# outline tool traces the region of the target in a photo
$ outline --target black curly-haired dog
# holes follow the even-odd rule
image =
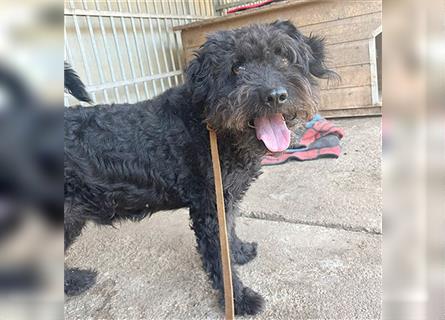
[[[278,21],[271,24],[254,25],[229,31],[220,31],[210,35],[186,69],[186,84],[169,90],[154,99],[133,104],[122,104],[67,108],[65,114],[65,249],[69,246],[81,232],[88,219],[103,225],[110,225],[121,219],[139,220],[158,211],[186,207],[190,209],[191,225],[196,235],[198,251],[201,255],[204,268],[216,289],[223,290],[214,187],[207,124],[217,131],[219,146],[232,259],[232,264],[245,264],[257,255],[257,244],[240,241],[235,232],[235,217],[238,204],[252,182],[260,175],[260,159],[267,151],[280,152],[289,147],[289,128],[298,111],[307,109],[317,103],[317,87],[315,78],[327,78],[335,73],[325,68],[323,41],[317,37],[302,35],[289,21]],[[235,306],[236,314],[255,314],[261,311],[264,301],[260,295],[244,285],[232,265]],[[78,88],[67,88],[72,92],[84,92]],[[78,79],[64,82],[76,85]]]

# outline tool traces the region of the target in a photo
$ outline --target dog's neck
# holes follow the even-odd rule
[[[266,154],[266,150],[262,144],[251,133],[242,133],[244,134],[229,132],[218,132],[217,134],[220,147],[220,152],[225,154],[225,156],[229,157],[234,160],[240,163],[257,163],[261,162],[262,157]]]
[[[255,133],[247,131],[245,132],[235,132],[228,130],[216,130],[217,134],[220,155],[223,160],[226,157],[235,160],[239,163],[260,163],[262,158],[266,153],[267,151],[262,143],[256,139]],[[182,111],[190,121],[201,124],[199,127],[202,135],[209,136],[204,112],[205,108],[205,103],[204,101],[192,103],[192,93],[184,87],[183,87],[187,103],[181,102],[186,106],[186,110],[182,110]],[[248,130],[253,130],[249,128]]]

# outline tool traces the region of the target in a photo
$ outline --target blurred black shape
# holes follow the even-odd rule
[[[16,108],[28,108],[33,107],[38,100],[27,87],[22,79],[13,71],[8,68],[4,65],[0,65],[0,87],[4,95],[6,94],[7,101],[2,103],[1,107],[4,109],[8,106]]]
[[[0,295],[4,292],[10,294],[15,291],[32,291],[40,288],[42,280],[41,275],[34,266],[24,265],[26,266],[15,266],[8,269],[4,269],[0,270]]]
[[[60,26],[64,24],[64,20],[63,9],[58,3],[54,4],[55,5],[41,7],[37,13],[37,15],[39,18],[39,23],[52,27],[59,28]]]
[[[16,73],[5,66],[0,64],[0,93],[1,97],[0,108],[0,239],[19,225],[26,212],[37,213],[50,223],[57,226],[61,225],[63,221],[63,195],[62,191],[63,177],[63,109],[58,106],[50,106],[42,101],[27,87],[25,83]]]

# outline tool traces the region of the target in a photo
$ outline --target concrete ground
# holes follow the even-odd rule
[[[241,216],[238,220],[238,233],[242,239],[259,242],[258,258],[239,269],[244,283],[264,296],[267,304],[263,313],[251,319],[381,319],[381,293],[382,196],[380,164],[381,154],[381,139],[380,118],[334,120],[334,122],[346,130],[342,144],[343,152],[339,159],[325,159],[309,162],[291,162],[278,166],[264,167],[264,173],[249,191],[241,207]],[[223,319],[223,313],[217,302],[217,297],[201,267],[200,259],[195,249],[194,236],[190,228],[186,209],[170,212],[162,212],[140,223],[124,223],[116,229],[89,226],[70,250],[66,259],[66,266],[98,270],[97,284],[81,295],[66,298],[65,319]]]

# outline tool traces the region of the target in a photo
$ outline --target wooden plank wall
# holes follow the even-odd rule
[[[272,22],[278,19],[290,19],[306,36],[311,33],[324,36],[326,41],[328,56],[328,66],[335,70],[342,78],[340,84],[321,80],[321,99],[320,112],[326,116],[349,116],[372,115],[381,113],[381,106],[372,104],[371,97],[371,86],[369,42],[372,33],[381,25],[382,7],[381,1],[310,1],[306,2],[291,2],[260,9],[247,13],[214,19],[183,28],[182,35],[186,62],[191,59],[195,50],[205,41],[206,34],[210,33],[216,30],[228,29],[254,23]]]

